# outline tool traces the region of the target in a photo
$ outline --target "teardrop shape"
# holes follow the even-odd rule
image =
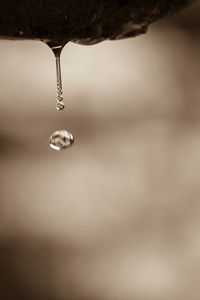
[[[50,137],[49,143],[50,141],[50,147],[55,150],[63,150],[69,147],[74,144],[74,139],[73,135],[69,132],[65,130],[56,130]]]

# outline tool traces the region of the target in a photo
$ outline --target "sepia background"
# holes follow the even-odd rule
[[[63,112],[56,112],[56,85],[54,56],[45,44],[35,41],[0,41],[0,253],[0,299],[5,300],[179,300],[200,300],[200,101],[199,69],[200,49],[200,4],[199,3],[173,17],[169,17],[151,26],[147,35],[131,39],[113,42],[105,42],[92,46],[82,46],[71,43],[66,46],[62,54],[62,66],[65,108]],[[66,151],[58,152],[49,148],[49,135],[57,129],[68,129],[75,135],[75,145]]]

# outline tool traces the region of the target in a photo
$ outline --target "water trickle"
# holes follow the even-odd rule
[[[63,101],[62,78],[61,73],[61,69],[60,56],[65,44],[60,45],[56,45],[48,44],[52,50],[55,56],[56,62],[56,67],[57,87],[57,103],[56,108],[58,111],[62,111],[65,107],[65,105]],[[49,140],[50,146],[52,149],[57,150],[61,150],[65,149],[69,147],[74,143],[74,139],[73,135],[69,132],[65,130],[57,130],[51,135]]]
[[[56,105],[57,110],[63,110],[65,106],[63,102],[63,95],[62,84],[61,67],[60,58],[63,47],[64,46],[55,46],[51,48],[55,56],[56,62],[56,68],[57,86],[57,107]]]
[[[69,132],[65,130],[57,130],[59,131],[55,131],[50,137],[50,141],[49,139],[50,145],[50,147],[54,149],[55,150],[61,150],[65,149],[69,147],[74,143],[74,139],[73,135]]]

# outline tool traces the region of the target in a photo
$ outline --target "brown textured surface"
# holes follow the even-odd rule
[[[0,10],[0,36],[3,38],[19,38],[38,39],[52,41],[73,41],[85,44],[92,44],[107,39],[118,39],[135,36],[146,32],[148,25],[153,22],[168,14],[179,10],[196,0],[102,0],[89,0],[85,1],[81,0],[24,0],[17,1],[13,0],[1,1]]]

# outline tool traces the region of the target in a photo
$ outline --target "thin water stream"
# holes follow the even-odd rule
[[[56,108],[58,111],[62,111],[65,107],[63,100],[62,77],[61,70],[61,63],[60,61],[61,53],[65,45],[53,45],[48,44],[52,50],[54,54],[56,61],[56,68],[57,88],[57,103]],[[74,138],[72,134],[63,128],[62,130],[57,130],[53,133],[51,135],[49,140],[50,146],[52,149],[57,150],[62,150],[66,149],[71,146],[74,142]]]

